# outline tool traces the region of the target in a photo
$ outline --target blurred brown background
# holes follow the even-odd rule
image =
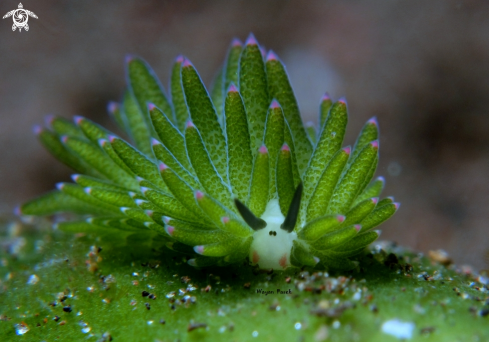
[[[76,114],[86,116],[105,125],[111,125],[105,110],[108,100],[118,100],[124,85],[123,60],[127,53],[141,55],[153,66],[166,86],[173,58],[182,53],[192,60],[206,83],[210,82],[233,36],[245,40],[249,32],[253,32],[261,44],[276,51],[288,68],[305,120],[316,121],[318,102],[324,91],[329,91],[335,99],[345,94],[349,102],[350,120],[346,144],[351,144],[365,121],[372,116],[377,115],[381,129],[381,159],[378,174],[387,177],[386,194],[393,195],[403,204],[397,215],[382,226],[384,237],[423,251],[445,248],[457,263],[469,263],[479,269],[488,268],[489,172],[489,2],[484,0],[458,1],[283,1],[75,1],[59,0],[33,1],[25,0],[23,6],[38,15],[39,19],[29,18],[29,32],[11,32],[12,18],[0,20],[0,212],[8,213],[18,204],[53,187],[56,182],[69,180],[70,171],[50,157],[40,146],[31,130],[34,124],[42,123],[46,114],[51,113],[69,118]],[[17,8],[19,0],[0,2],[0,15]]]

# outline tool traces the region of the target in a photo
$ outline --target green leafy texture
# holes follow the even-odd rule
[[[62,140],[65,146],[75,153],[78,157],[95,170],[106,177],[122,186],[132,189],[137,188],[137,184],[134,178],[132,177],[122,169],[103,151],[97,146],[83,139],[68,136],[64,136]]]
[[[152,219],[141,209],[123,207],[120,209],[123,214],[131,219],[135,220],[137,222],[152,222]]]
[[[178,129],[182,132],[184,131],[186,122],[189,118],[189,114],[187,106],[185,101],[185,97],[182,84],[181,73],[181,66],[184,59],[182,56],[178,56],[176,59],[172,69],[171,78],[171,83],[170,87],[171,91],[173,108],[174,108],[175,117]]]
[[[234,236],[245,238],[251,237],[249,236],[253,234],[253,233],[252,229],[248,226],[239,220],[227,217],[223,217],[222,220],[223,223],[222,230],[232,234]],[[246,251],[246,256],[249,251],[249,247]]]
[[[153,139],[153,150],[156,157],[159,160],[169,167],[177,174],[194,188],[198,188],[200,185],[199,183],[189,171],[183,167],[171,152],[165,146],[155,139]]]
[[[284,115],[290,127],[295,145],[295,152],[300,175],[306,170],[313,148],[311,143],[304,128],[295,96],[291,86],[284,66],[272,52],[269,52],[266,64],[266,71],[268,84],[269,96],[278,100],[282,107]]]
[[[222,124],[223,118],[224,97],[223,82],[223,71],[224,70],[220,69],[215,76],[212,83],[210,95],[213,104],[217,114],[219,123],[223,126]]]
[[[127,122],[128,132],[134,143],[136,148],[145,154],[151,155],[150,139],[152,135],[149,119],[145,117],[145,115],[139,106],[135,97],[128,89],[123,96],[123,111]],[[147,110],[145,106],[144,108],[145,112]]]
[[[197,127],[189,122],[187,125],[185,133],[185,141],[188,154],[193,167],[196,172],[200,182],[208,194],[220,201],[223,205],[230,206],[232,201],[230,190],[218,173],[214,165],[211,160]]]
[[[282,110],[278,102],[272,100],[272,104],[269,108],[265,128],[264,144],[268,147],[270,162],[270,183],[269,200],[275,197],[277,192],[276,181],[276,172],[277,158],[280,150],[284,142],[284,136],[285,124]]]
[[[234,39],[232,42],[227,55],[224,69],[225,71],[223,77],[224,79],[223,90],[227,91],[231,84],[237,85],[239,81],[239,68],[240,58],[242,50],[242,43],[238,39]]]
[[[397,203],[392,203],[390,204],[386,204],[376,208],[372,213],[368,215],[365,219],[361,221],[362,228],[362,232],[367,231],[377,226],[392,216],[397,210],[399,206]]]
[[[240,240],[229,237],[229,238],[222,242],[218,243],[202,245],[196,246],[194,249],[197,253],[205,256],[216,257],[223,257],[233,253],[240,244]]]
[[[165,183],[162,179],[158,170],[158,167],[143,154],[121,139],[116,137],[111,137],[110,142],[115,151],[128,167],[138,176],[148,180],[167,192],[169,191]]]
[[[197,203],[200,207],[207,215],[216,227],[223,228],[224,226],[223,217],[234,217],[234,215],[218,202],[214,199],[207,195],[199,191],[195,192],[195,196]]]
[[[307,205],[306,214],[306,223],[326,214],[326,211],[336,185],[341,175],[342,170],[346,164],[350,154],[350,148],[344,148],[337,152],[329,162],[326,168],[319,179],[319,180],[308,203],[303,200],[304,205]]]
[[[115,214],[119,214],[119,207],[100,200],[89,195],[85,190],[85,188],[79,186],[79,185],[67,183],[59,183],[57,186],[60,191],[75,198],[79,200],[87,203],[93,206],[100,207],[106,212],[111,212]]]
[[[218,229],[210,230],[206,228],[197,226],[193,226],[187,223],[173,219],[170,219],[166,224],[166,230],[169,235],[179,241],[188,245],[193,246],[203,245],[224,242],[230,239],[234,239],[231,235],[223,231]]]
[[[297,186],[301,181],[301,177],[299,173],[296,156],[295,151],[295,147],[292,135],[290,128],[286,119],[284,121],[284,140],[285,142],[289,147],[291,151],[292,161],[292,168],[294,183],[294,187],[298,187]]]
[[[309,251],[296,240],[294,239],[290,257],[292,265],[299,267],[305,266],[314,267],[320,259],[314,257]]]
[[[163,88],[154,72],[144,60],[137,58],[129,58],[127,62],[127,74],[130,87],[139,105],[141,112],[147,114],[147,102],[152,103],[163,110],[163,112],[172,117],[174,123],[174,118],[172,108],[164,92]],[[146,114],[144,118],[148,118]]]
[[[378,238],[379,234],[374,231],[370,231],[364,233],[362,232],[349,241],[345,243],[338,246],[332,248],[332,250],[343,254],[349,256],[365,249],[369,244],[373,242]]]
[[[83,132],[75,125],[72,122],[60,117],[48,117],[46,121],[49,127],[60,136],[67,135],[81,138],[85,138]]]
[[[355,206],[361,202],[365,200],[370,198],[379,197],[384,187],[385,183],[385,181],[383,177],[378,177],[378,178],[371,182],[362,192],[355,200],[351,206]]]
[[[377,203],[377,207],[379,207],[383,206],[387,204],[390,204],[394,202],[394,198],[392,197],[388,197],[383,199]]]
[[[377,154],[378,146],[378,142],[376,141],[367,145],[358,155],[346,171],[336,187],[327,210],[328,213],[345,213],[351,205],[353,201],[362,189],[361,188],[371,168]]]
[[[178,200],[168,195],[157,190],[142,187],[141,190],[146,198],[156,205],[163,214],[167,216],[186,221],[198,223],[202,222],[202,219],[194,213],[188,209]]]
[[[282,148],[278,154],[276,166],[276,175],[277,191],[281,213],[286,217],[295,191],[292,168],[292,163],[291,152],[288,146],[285,143]]]
[[[160,168],[161,175],[174,197],[181,203],[189,210],[193,212],[200,220],[204,221],[206,217],[201,208],[197,204],[194,197],[195,190],[187,183],[182,179],[172,170],[165,165],[164,167]]]
[[[331,158],[335,155],[342,145],[348,119],[346,103],[343,101],[338,101],[333,106],[330,111],[322,128],[319,139],[304,175],[304,184],[303,209],[309,203],[310,197],[314,193],[314,189],[319,182],[325,166],[330,162]]]
[[[76,175],[72,175],[72,179],[79,185],[83,187],[96,187],[105,189],[110,190],[122,191],[126,191],[128,190],[124,187],[123,187],[116,185],[110,181],[98,179],[98,178],[82,175],[74,174]]]
[[[319,110],[319,127],[323,127],[333,103],[328,94],[327,93],[322,97]]]
[[[123,192],[114,190],[110,190],[102,188],[93,187],[85,188],[85,192],[91,196],[109,204],[120,207],[130,207],[137,208],[137,206],[133,199],[127,192]]]
[[[303,240],[310,241],[314,241],[318,239],[322,236],[326,234],[335,230],[345,220],[345,216],[337,215],[328,215],[316,219],[310,222],[301,229],[298,233],[298,237]]]
[[[330,249],[336,246],[342,245],[342,244],[347,242],[357,235],[362,226],[356,225],[352,225],[332,232],[327,234],[315,241],[311,242],[312,246],[320,250],[325,250]]]
[[[246,114],[240,94],[234,87],[227,94],[225,102],[225,128],[227,140],[228,170],[230,184],[234,195],[239,199],[244,200],[248,199],[249,187],[253,165],[253,158],[250,145],[250,138]]]
[[[256,155],[254,163],[250,187],[250,195],[247,204],[248,208],[259,218],[265,211],[268,200],[268,195],[269,191],[268,187],[269,181],[269,154],[267,148],[263,144]]]
[[[160,140],[178,161],[181,165],[189,171],[193,171],[187,155],[183,134],[174,126],[170,120],[159,108],[149,105],[149,109],[151,120]]]
[[[259,47],[254,38],[250,36],[241,54],[239,65],[239,90],[244,102],[247,115],[251,141],[251,147],[252,151],[257,151],[261,145],[263,140],[263,135],[268,107],[270,103],[270,98],[268,92],[267,78],[262,55]]]
[[[221,127],[218,121],[217,115],[208,93],[195,69],[187,59],[182,63],[182,81],[187,103],[193,123],[198,128],[205,146],[212,161],[216,169],[223,179],[227,181],[227,167],[226,144],[225,138]]]
[[[312,123],[307,123],[305,128],[309,138],[312,143],[313,147],[314,147],[317,141],[317,131],[315,125]]]
[[[232,264],[236,263],[241,262],[246,258],[248,257],[250,248],[253,241],[253,238],[250,236],[241,243],[241,245],[237,246],[233,253],[228,255],[224,257],[223,261],[228,264]]]
[[[106,153],[116,164],[130,175],[134,177],[133,173],[125,164],[115,152],[110,145],[107,140],[106,140],[111,133],[109,131],[95,123],[85,118],[81,117],[76,117],[75,119],[76,125],[80,128],[83,133],[92,143],[97,144],[103,149]]]
[[[363,201],[358,204],[350,210],[345,214],[346,219],[341,226],[348,226],[354,224],[358,224],[374,210],[378,201],[378,198],[372,198]]]
[[[113,212],[111,210],[107,211],[105,208],[90,204],[80,200],[68,194],[55,190],[38,197],[24,204],[20,208],[20,212],[25,215],[49,215],[62,212],[70,212],[78,214],[105,214]]]
[[[352,150],[352,156],[350,164],[370,142],[378,140],[379,134],[378,128],[378,124],[375,118],[371,118],[373,119],[368,120],[362,129],[358,137]]]
[[[121,107],[119,103],[115,102],[109,102],[107,109],[108,113],[117,125],[121,131],[128,132],[129,130],[127,126],[126,119],[124,113],[121,109]]]
[[[39,128],[40,129],[36,132],[40,141],[45,148],[57,159],[69,167],[73,169],[78,172],[87,174],[92,175],[101,175],[94,170],[93,170],[75,155],[64,146],[61,142],[58,135],[45,129]]]

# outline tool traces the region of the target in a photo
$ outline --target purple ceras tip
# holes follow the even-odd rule
[[[377,140],[372,141],[370,144],[373,146],[371,147],[378,148],[379,146],[379,141]]]
[[[343,151],[347,154],[349,155],[351,152],[351,148],[352,147],[348,146],[344,148],[343,147]]]
[[[14,215],[19,216],[23,215],[22,214],[21,208],[20,206],[16,206],[13,211]]]
[[[368,120],[368,124],[372,124],[376,126],[378,126],[378,122],[376,116],[372,117],[372,118]]]
[[[156,105],[150,102],[147,104],[147,107],[150,112],[151,111],[155,109],[156,107]]]
[[[61,191],[62,191],[65,185],[65,183],[61,182],[60,182],[55,185],[58,190]]]
[[[384,183],[385,183],[385,178],[382,176],[378,176],[376,180],[381,182]]]
[[[337,219],[339,223],[340,221],[340,223],[344,221],[346,217],[342,215],[337,215]]]
[[[259,153],[264,154],[268,153],[268,150],[266,146],[264,145],[262,145],[259,149]]]
[[[178,55],[175,59],[175,63],[182,63],[184,61],[185,57],[182,55]]]
[[[275,109],[280,108],[280,106],[279,102],[275,99],[273,99],[270,106],[271,109]]]
[[[109,135],[108,138],[111,143],[113,143],[117,138],[117,137],[113,135]]]
[[[166,231],[168,235],[172,236],[174,234],[175,228],[171,226],[167,226],[165,227],[165,231]]]
[[[278,57],[273,50],[269,50],[269,52],[268,52],[266,57],[266,61],[278,60]]]
[[[169,168],[168,167],[168,166],[162,162],[161,161],[158,165],[159,171],[161,172]]]
[[[393,203],[395,207],[396,210],[398,210],[401,204],[398,202],[394,202],[396,203]]]
[[[66,144],[68,141],[68,136],[64,135],[65,136],[61,136],[60,140],[64,143]]]
[[[108,141],[106,139],[102,138],[98,140],[98,142],[99,146],[103,148],[107,143],[108,145]]]
[[[203,254],[204,252],[204,246],[202,245],[198,245],[200,246],[195,246],[194,249],[195,252],[199,254]]]
[[[188,120],[186,124],[186,128],[188,129],[189,128],[195,128],[195,126],[191,120]]]
[[[287,143],[284,143],[281,148],[281,151],[285,151],[290,152],[290,148]]]
[[[361,229],[362,227],[362,226],[358,224],[356,225],[354,225],[354,227],[358,233]]]
[[[247,39],[245,44],[248,45],[258,45],[257,41],[253,34],[251,32]]]
[[[322,95],[321,101],[330,101],[331,99],[330,95],[328,95],[330,94],[326,92],[323,96]]]
[[[76,115],[76,116],[73,117],[73,121],[74,121],[76,125],[80,125],[82,122],[84,118],[81,116]]]
[[[152,217],[154,213],[152,210],[145,210],[145,214],[150,217]],[[145,200],[144,202],[146,202]]]
[[[378,203],[379,199],[378,197],[373,197],[375,198],[371,198],[371,200],[374,204],[375,205]]]
[[[119,106],[119,104],[118,103],[114,101],[110,101],[107,105],[107,109],[109,113],[113,114],[118,110]]]
[[[229,223],[230,219],[229,217],[225,216],[221,218],[222,223],[225,224]]]
[[[49,127],[50,127],[55,119],[55,116],[51,114],[50,114],[45,117],[45,125]]]
[[[84,187],[84,191],[87,195],[91,195],[92,189],[93,188],[87,187],[85,189]]]
[[[157,139],[153,138],[151,138],[151,142],[152,146],[159,145],[161,144]]]
[[[34,134],[38,135],[42,133],[43,129],[42,126],[38,125],[34,125],[32,129],[34,133]]]
[[[242,46],[242,42],[237,38],[234,38],[231,43],[231,46],[234,47]]]
[[[228,92],[238,92],[238,90],[236,86],[235,87],[234,83],[231,83],[228,89]]]
[[[133,60],[136,58],[132,55],[128,54],[129,55],[126,55],[125,59],[125,63],[128,64]]]
[[[346,105],[347,103],[346,98],[344,97],[340,97],[342,98],[338,99],[338,102],[342,103]]]
[[[193,66],[191,62],[186,58],[185,57],[182,63],[182,67],[188,67]]]
[[[73,174],[72,173],[71,178],[74,182],[78,182],[80,175],[78,174]]]
[[[200,191],[196,191],[195,193],[195,197],[197,200],[201,200],[204,196],[204,193]]]

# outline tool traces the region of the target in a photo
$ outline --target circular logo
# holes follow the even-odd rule
[[[25,9],[17,9],[13,14],[13,18],[14,24],[18,27],[23,27],[28,21],[28,15]]]

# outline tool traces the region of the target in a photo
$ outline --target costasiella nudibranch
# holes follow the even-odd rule
[[[60,183],[55,190],[24,204],[19,211],[26,215],[47,215],[60,212],[72,212],[85,215],[78,220],[58,223],[58,228],[70,231],[102,231],[113,228],[129,231],[151,230],[165,237],[169,248],[194,255],[187,262],[198,267],[236,263],[247,259],[261,268],[284,269],[290,266],[305,266],[347,270],[355,267],[354,258],[380,235],[374,228],[394,214],[399,205],[390,197],[378,200],[385,181],[380,177],[372,181],[378,161],[378,125],[375,118],[368,121],[360,133],[353,148],[342,146],[348,118],[346,101],[341,99],[333,103],[327,95],[322,98],[319,110],[319,129],[305,128],[285,68],[274,52],[262,50],[251,34],[244,45],[235,39],[209,94],[192,63],[184,57],[177,57],[172,71],[168,96],[149,66],[140,58],[128,57],[126,64],[128,85],[121,102],[109,104],[109,111],[132,144],[85,118],[76,117],[73,123],[62,118],[49,118],[46,128],[37,128],[37,134],[42,143],[55,157],[75,170],[74,183]]]

